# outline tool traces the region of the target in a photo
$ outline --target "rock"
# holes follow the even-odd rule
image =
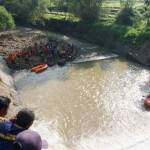
[[[64,66],[66,64],[66,60],[65,59],[62,59],[58,60],[57,64],[60,66]]]

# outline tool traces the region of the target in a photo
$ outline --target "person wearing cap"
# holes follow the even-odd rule
[[[11,150],[12,148],[13,142],[16,138],[16,135],[21,132],[29,128],[32,124],[35,118],[34,112],[29,109],[25,108],[21,110],[20,110],[16,116],[16,117],[10,120],[4,120],[0,122],[0,150]]]
[[[9,106],[11,102],[11,101],[8,97],[0,96],[0,120],[3,120],[3,116],[4,118],[7,114],[9,107]]]
[[[48,144],[46,140],[42,140],[40,136],[37,132],[29,130],[26,130],[22,132],[17,135],[16,139],[13,144],[13,150],[37,150],[46,149],[48,148]]]

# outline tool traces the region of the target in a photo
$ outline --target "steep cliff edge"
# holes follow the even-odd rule
[[[17,92],[15,90],[14,82],[12,76],[10,75],[10,71],[5,62],[3,58],[0,55],[0,94],[1,96],[5,96],[11,98],[12,102],[10,107],[9,116],[12,116],[13,115],[15,110],[14,107],[14,106],[16,103]]]

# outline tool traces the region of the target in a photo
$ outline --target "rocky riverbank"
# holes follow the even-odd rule
[[[119,43],[116,49],[112,49],[111,51],[118,54],[119,55],[124,57],[128,59],[129,60],[133,61],[139,64],[141,64],[141,65],[149,68],[150,66],[150,41],[148,41],[144,43],[139,46],[136,47],[136,48],[132,46],[126,45],[120,45]]]
[[[106,53],[113,52],[118,54],[121,56],[125,57],[130,60],[137,62],[145,66],[150,66],[150,42],[147,42],[143,44],[137,49],[136,50],[130,47],[120,45],[118,49],[108,50],[105,48],[85,43],[83,43],[77,40],[63,35],[59,35],[54,33],[27,28],[21,28],[23,27],[19,28],[15,29],[17,30],[2,32],[0,34],[0,55],[4,57],[8,56],[9,53],[16,50],[24,50],[29,49],[34,46],[35,43],[39,43],[42,41],[44,43],[48,42],[50,38],[51,39],[61,44],[58,45],[68,44],[71,45],[73,44],[75,48],[76,54],[72,54],[77,58],[81,58],[90,57],[103,54],[108,54]],[[45,60],[38,56],[36,56],[29,59],[29,62],[26,67],[26,65],[20,65],[23,67],[20,69],[29,68],[41,62],[44,62],[46,59]],[[18,59],[18,64],[26,64],[24,59]],[[56,59],[49,63],[53,65],[57,63]],[[47,58],[44,56],[43,54],[43,58]],[[61,49],[62,49],[61,45],[60,48]]]
[[[45,63],[51,66],[55,64],[62,65],[69,61],[72,61],[77,55],[78,47],[77,49],[76,45],[70,42],[65,41],[64,39],[57,35],[57,37],[56,37],[51,34],[48,35],[46,32],[38,31],[40,30],[35,30],[24,28],[19,28],[19,29],[12,31],[2,32],[0,35],[0,52],[6,59],[7,64],[10,68],[15,69],[29,69],[36,65]]]

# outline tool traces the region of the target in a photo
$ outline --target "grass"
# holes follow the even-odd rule
[[[83,23],[79,18],[70,13],[62,12],[51,12],[44,15],[44,19],[46,20],[46,24],[45,26],[52,31],[70,35],[85,41],[104,46],[111,48],[117,47],[116,46],[118,42],[120,42],[128,45],[139,45],[148,40],[150,40],[150,29],[146,26],[145,21],[141,21],[136,24],[133,26],[129,26],[117,25],[115,22],[116,17],[119,12],[121,8],[120,3],[117,1],[109,1],[102,4],[103,13],[100,13],[100,17],[98,21],[96,23],[92,24]],[[143,3],[141,2],[137,2],[135,6],[139,8],[142,7]]]
[[[102,7],[107,8],[120,8],[120,2],[118,1],[110,1],[112,2],[108,1],[106,1],[102,3]]]
[[[51,12],[49,13],[48,13],[43,16],[44,18],[49,20],[52,19],[61,20],[65,20],[69,21],[76,22],[80,21],[80,18],[77,17],[70,13],[62,12]]]
[[[103,2],[101,7],[102,11],[100,13],[100,17],[99,22],[100,20],[102,24],[110,24],[114,23],[115,20],[121,8],[120,1],[118,0],[113,0],[110,2],[111,1],[107,1]],[[45,20],[46,19],[52,19],[70,21],[75,22],[79,22],[80,20],[81,19],[77,17],[70,13],[64,12],[51,12],[44,15]],[[136,2],[134,7],[136,8],[139,7],[137,8],[142,8],[142,7],[144,3],[142,1],[138,1]],[[53,5],[52,5],[53,7],[55,6]]]

